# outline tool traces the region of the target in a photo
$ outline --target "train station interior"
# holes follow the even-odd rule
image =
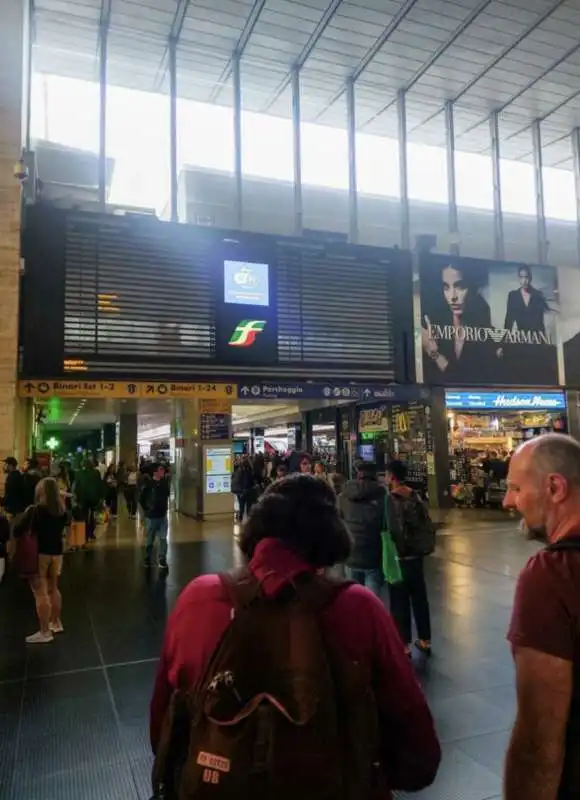
[[[0,4],[0,456],[5,468],[0,495],[0,800],[149,800],[163,796],[152,781],[151,700],[156,677],[168,666],[165,648],[181,594],[212,585],[211,575],[242,567],[248,522],[293,482],[283,472],[313,472],[325,482],[304,479],[342,531],[345,503],[356,504],[366,476],[380,487],[381,521],[373,529],[373,566],[353,567],[352,555],[324,567],[367,587],[340,587],[368,604],[361,618],[340,617],[359,645],[374,613],[392,633],[398,674],[432,723],[443,754],[438,770],[418,787],[414,773],[379,800],[536,800],[542,759],[526,759],[527,790],[516,792],[505,762],[519,708],[513,639],[507,640],[524,566],[537,563],[536,527],[513,507],[508,471],[519,448],[546,435],[574,446],[580,435],[580,0],[3,0]],[[385,523],[397,489],[393,468],[423,516],[431,545],[409,559]],[[430,601],[431,635],[406,636],[401,621],[418,586]],[[210,792],[232,765],[222,754],[202,752],[195,766]],[[540,800],[573,797],[565,770]],[[236,469],[251,471],[247,490],[234,487]],[[282,475],[253,471],[283,463]],[[210,617],[204,611],[190,622],[196,630]],[[87,501],[87,474],[99,498]],[[282,540],[278,519],[268,540]]]

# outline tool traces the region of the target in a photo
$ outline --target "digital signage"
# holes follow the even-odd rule
[[[269,292],[269,264],[246,261],[224,260],[224,302],[229,304],[268,307],[270,303]]]
[[[445,391],[446,408],[461,410],[493,410],[498,411],[515,410],[519,411],[536,410],[545,410],[566,411],[566,401],[564,392],[489,392]]]

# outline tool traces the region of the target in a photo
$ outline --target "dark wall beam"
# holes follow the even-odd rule
[[[490,5],[493,0],[482,0],[461,23],[453,32],[449,38],[441,44],[428,60],[421,66],[403,88],[407,92],[431,69],[441,56],[447,51],[486,8]],[[364,128],[386,112],[397,103],[397,98],[393,98],[377,112],[359,126],[359,130]]]
[[[292,75],[295,70],[300,70],[304,65],[323,34],[337,12],[343,0],[331,0],[319,22],[292,66],[290,70],[284,78],[272,96],[261,110],[261,113],[267,113],[278,99],[292,83]]]
[[[241,58],[263,10],[267,0],[255,0],[254,4],[235,47],[234,52]],[[213,90],[208,102],[212,103],[216,102],[222,90],[233,74],[234,66],[234,58],[232,56],[224,68]]]
[[[375,42],[373,46],[367,51],[349,77],[349,81],[356,82],[360,76],[368,67],[393,34],[404,20],[419,0],[407,0],[391,20],[389,24]],[[317,114],[313,121],[317,120],[341,98],[346,92],[346,84],[335,93],[335,94],[322,110]]]
[[[521,43],[553,14],[556,10],[567,2],[567,0],[557,0],[531,25],[510,44],[504,48],[501,52],[488,63],[482,71],[464,85],[460,91],[452,98],[455,104],[506,57],[518,47]],[[410,130],[409,133],[412,133],[435,118],[446,110],[444,105],[428,117],[421,123]]]

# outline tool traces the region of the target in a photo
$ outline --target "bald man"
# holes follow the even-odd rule
[[[518,509],[532,537],[548,545],[529,560],[519,576],[508,638],[512,646],[516,670],[517,698],[517,715],[505,763],[504,800],[578,800],[580,796],[580,444],[570,437],[560,434],[549,434],[527,442],[518,449],[511,459],[504,507]]]

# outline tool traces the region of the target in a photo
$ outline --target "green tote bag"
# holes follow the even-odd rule
[[[394,584],[401,583],[403,579],[402,573],[397,551],[389,530],[389,495],[385,490],[384,509],[384,526],[381,532],[382,544],[382,567],[385,580],[388,584]]]

